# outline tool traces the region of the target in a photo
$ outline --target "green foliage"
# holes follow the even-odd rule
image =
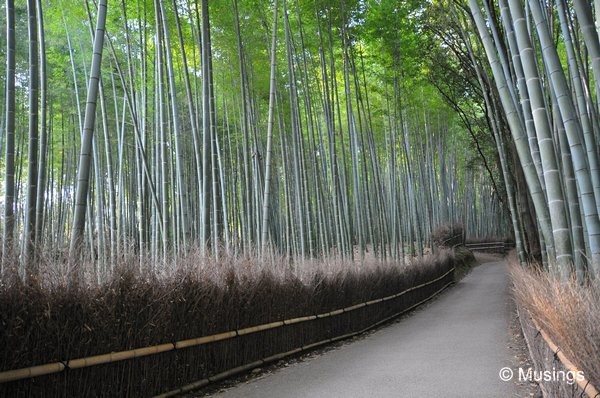
[[[313,218],[303,233],[323,246],[346,245],[345,250],[368,234],[357,230],[370,228],[369,240],[386,231],[374,221],[360,220],[362,212],[374,217],[393,197],[412,224],[438,210],[413,208],[415,200],[444,200],[443,206],[455,206],[445,197],[455,190],[440,175],[448,172],[462,191],[468,184],[467,173],[477,174],[480,166],[476,152],[469,150],[474,142],[451,99],[457,101],[460,108],[471,110],[478,141],[483,139],[485,129],[476,91],[462,78],[462,65],[430,29],[432,3],[423,1],[367,0],[279,0],[276,55],[276,95],[273,150],[276,195],[272,218],[283,240],[298,232],[301,217],[332,217],[333,207],[340,207],[338,233],[346,234],[342,243],[319,235]],[[209,0],[214,114],[203,109],[201,1],[183,0],[163,1],[169,43],[163,36],[162,19],[156,22],[156,1],[109,0],[102,68],[102,100],[98,105],[94,140],[96,163],[90,205],[90,218],[97,215],[94,236],[118,235],[107,227],[111,222],[123,241],[131,237],[142,245],[153,239],[155,249],[161,233],[176,246],[182,235],[196,239],[199,223],[202,158],[205,151],[216,154],[209,162],[219,177],[209,185],[219,192],[210,200],[221,200],[226,219],[220,226],[248,245],[255,237],[253,214],[261,207],[270,81],[270,46],[274,2],[265,0]],[[74,185],[91,57],[92,35],[97,12],[93,2],[43,1],[48,85],[48,169],[50,197],[65,196],[65,203],[48,210],[48,217],[59,219],[58,230],[69,231],[71,194]],[[26,144],[27,69],[26,10],[21,3],[17,8],[17,34],[18,146]],[[220,149],[205,148],[203,120],[211,119]],[[192,232],[179,232],[182,207],[191,209]],[[171,54],[176,91],[171,93],[167,72],[167,44]],[[159,207],[169,213],[163,231],[158,227]],[[412,228],[407,220],[398,227],[397,240]],[[176,138],[171,101],[175,103],[180,133]],[[175,180],[177,158],[182,160],[183,181]],[[26,170],[27,159],[18,152],[19,167]],[[424,238],[429,224],[414,226]],[[185,204],[177,201],[182,191],[190,191]],[[378,199],[363,197],[368,190],[377,190]],[[185,72],[189,73],[191,100],[186,89]],[[239,35],[234,8],[235,3],[239,13]],[[182,145],[181,156],[176,153],[176,141]],[[304,191],[303,201],[292,197]],[[490,157],[490,146],[486,141],[485,154]],[[434,217],[451,217],[442,212]],[[325,233],[334,234],[333,226]],[[308,203],[303,209],[293,207]]]

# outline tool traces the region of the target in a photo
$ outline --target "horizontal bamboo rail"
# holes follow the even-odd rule
[[[600,393],[585,377],[584,373],[573,364],[569,359],[551,339],[544,330],[540,328],[536,321],[532,318],[533,325],[540,334],[549,348],[553,353],[558,358],[565,368],[573,374],[578,375],[581,371],[582,381],[578,377],[574,377],[576,382],[585,394],[591,398],[596,398],[600,397]]]
[[[429,285],[442,279],[454,271],[454,266],[451,269],[439,277],[390,296],[358,304],[321,314],[307,316],[269,323],[192,339],[146,347],[69,360],[61,361],[47,364],[0,372],[0,384],[33,377],[61,372],[70,369],[82,368],[146,356],[210,343],[229,339],[266,330],[274,329],[279,327],[337,315],[399,297],[409,292]],[[307,350],[312,345],[304,347],[301,350]],[[319,342],[315,345],[325,344],[325,342]]]
[[[171,391],[156,396],[153,398],[166,398],[175,396],[198,389],[212,383],[250,370],[279,360],[283,358],[316,348],[323,345],[328,344],[349,338],[366,332],[390,320],[399,316],[432,299],[454,282],[449,282],[431,295],[423,300],[407,308],[368,326],[358,331],[349,333],[303,346],[289,351],[261,359],[245,365],[240,366],[192,383]],[[448,274],[447,272],[443,277]]]
[[[508,248],[509,246],[507,243],[503,242],[487,242],[485,243],[467,243],[466,242],[465,247],[470,250],[482,250],[499,249],[504,250]]]

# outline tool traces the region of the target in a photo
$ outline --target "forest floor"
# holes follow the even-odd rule
[[[213,396],[221,398],[250,397],[474,397],[529,397],[538,395],[538,386],[516,380],[519,368],[528,369],[530,365],[510,294],[505,260],[489,255],[478,255],[479,266],[436,299],[397,321],[365,335],[344,342],[264,369],[257,369],[252,374],[217,385],[192,396]],[[501,368],[509,367],[516,376],[510,381],[502,381],[499,375]]]

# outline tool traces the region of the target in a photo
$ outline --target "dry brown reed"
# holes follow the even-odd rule
[[[464,229],[462,224],[458,223],[452,224],[444,224],[440,225],[433,230],[431,234],[431,239],[436,247],[449,248],[455,247],[464,243]]]
[[[4,277],[0,289],[0,371],[190,339],[270,322],[326,312],[400,292],[408,288],[438,278],[463,259],[444,251],[436,255],[414,260],[405,266],[373,260],[357,265],[342,259],[329,259],[298,261],[272,257],[268,261],[245,257],[222,256],[217,260],[191,253],[172,263],[152,267],[135,256],[126,257],[106,269],[114,269],[105,282],[98,282],[98,271],[87,264],[80,265],[88,271],[82,282],[72,284],[64,257],[42,257],[39,269],[46,271],[26,284],[16,277]],[[145,396],[170,390],[220,372],[305,345],[362,329],[428,297],[451,281],[450,274],[436,282],[389,301],[332,317],[319,319],[196,347],[81,369],[72,369],[59,373],[0,385],[0,396]]]
[[[600,386],[600,287],[597,281],[581,285],[574,280],[562,281],[552,276],[548,273],[536,267],[522,267],[514,257],[511,261],[510,273],[513,284],[514,295],[519,307],[524,308],[573,364],[583,371],[586,378],[596,387]]]

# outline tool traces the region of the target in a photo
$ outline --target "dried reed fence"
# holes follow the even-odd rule
[[[562,282],[535,268],[526,269],[518,265],[515,259],[511,260],[511,277],[521,325],[536,371],[549,373],[550,380],[542,379],[539,384],[546,397],[600,397],[597,389],[600,384],[600,294],[597,286],[581,286],[576,281]],[[576,375],[579,370],[583,372],[584,380],[575,378],[570,381],[560,374],[556,377],[552,377],[552,372],[571,372],[571,376]]]
[[[128,268],[119,272],[107,283],[95,286],[66,284],[26,286],[15,281],[2,287],[0,294],[0,359],[5,380],[18,376],[19,372],[5,373],[26,366],[50,363],[53,373],[0,384],[0,396],[146,396],[170,391],[200,380],[214,380],[265,362],[321,344],[362,331],[426,300],[452,282],[454,266],[469,260],[464,256],[446,253],[418,260],[405,267],[382,263],[365,264],[361,267],[343,267],[333,264],[308,266],[312,271],[295,272],[260,266],[250,260],[225,259],[211,268],[204,267],[167,276],[143,276]]]

